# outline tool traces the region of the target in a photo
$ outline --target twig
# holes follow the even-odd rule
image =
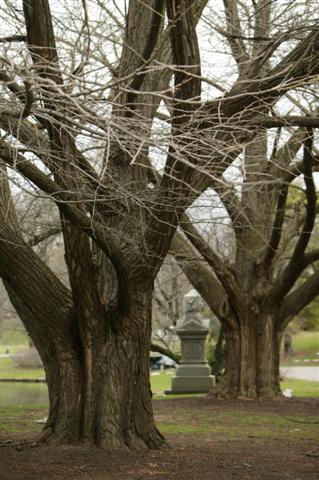
[[[289,418],[281,414],[279,414],[281,417],[289,421],[296,423],[298,423],[310,425],[314,425],[319,424],[319,421],[311,422],[307,422],[300,420]]]

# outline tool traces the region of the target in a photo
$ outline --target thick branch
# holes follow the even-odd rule
[[[152,342],[150,346],[150,349],[151,351],[160,353],[172,359],[177,363],[179,362],[180,358],[180,356],[179,355],[174,353],[169,349],[157,344],[153,342]]]
[[[137,96],[137,92],[140,88],[147,72],[146,67],[149,63],[155,47],[159,36],[160,30],[163,20],[163,16],[164,0],[155,0],[154,8],[150,24],[150,29],[147,41],[144,50],[143,54],[140,60],[141,65],[136,68],[137,73],[131,82],[129,87],[132,91],[128,93],[127,97],[127,101],[130,107],[132,107],[132,104]]]
[[[171,244],[170,253],[173,255],[179,266],[188,279],[220,321],[228,323],[229,328],[236,329],[236,325],[232,320],[233,315],[231,315],[231,308],[228,301],[226,292],[212,271],[207,265],[204,259],[200,258],[187,240],[178,232],[176,232]]]
[[[243,39],[244,38],[241,26],[240,21],[237,5],[237,0],[223,0],[224,5],[226,17],[226,23],[227,27],[226,36],[234,58],[238,67],[240,73],[245,66],[246,62],[248,62],[249,58]]]
[[[59,85],[63,84],[62,74],[60,70],[56,48],[51,14],[49,4],[47,0],[28,0],[28,2],[23,1],[23,6],[27,30],[27,34],[28,46],[32,56],[34,64],[39,70],[39,74],[45,78],[52,80]],[[75,155],[75,159],[80,168],[89,177],[89,182],[97,179],[97,174],[83,155],[78,150],[73,140],[67,133],[67,128],[61,127],[59,132],[53,124],[49,130],[53,157],[55,152],[54,151],[59,149],[59,145],[64,137],[67,138]],[[51,98],[45,98],[44,102],[47,107],[54,112],[56,109],[52,104]],[[81,171],[78,169],[76,172],[78,176]],[[61,145],[63,151],[64,145]]]
[[[244,293],[241,289],[235,277],[235,274],[230,265],[219,257],[202,237],[185,215],[184,215],[180,225],[183,231],[191,243],[195,247],[206,262],[210,265],[219,281],[227,293],[230,304],[240,319],[241,314],[246,315],[242,310],[245,303],[243,300]]]
[[[185,123],[187,119],[186,111],[194,112],[194,108],[193,101],[200,98],[201,90],[201,80],[200,57],[198,42],[191,4],[192,0],[173,0],[167,3],[167,13],[171,28],[170,34],[173,62],[177,67],[174,73],[175,80],[174,82],[173,117],[173,126],[177,127]]]
[[[27,42],[34,64],[39,70],[39,74],[44,77],[52,79],[55,83],[62,84],[63,82],[59,67],[54,33],[51,13],[49,3],[47,0],[23,0],[23,10],[27,33]]]
[[[254,106],[260,114],[266,108],[268,108],[277,98],[285,93],[292,88],[305,83],[310,83],[319,72],[319,29],[316,28],[303,40],[275,67],[271,70],[265,78],[254,80],[241,82],[237,82],[230,92],[220,99],[207,103],[207,112],[213,114],[219,112],[220,117],[231,117],[240,113],[241,117],[248,107],[251,113]]]
[[[24,157],[16,151],[15,152],[2,144],[0,147],[0,156],[7,164],[14,168],[26,178],[28,179],[44,192],[50,196],[71,223],[79,228],[93,239],[110,259],[118,273],[122,276],[127,270],[124,259],[115,239],[110,238],[106,240],[106,235],[104,229],[91,218],[81,211],[72,203],[74,200],[72,194],[64,191],[57,183],[53,181],[30,162],[24,159]]]
[[[319,293],[319,271],[315,273],[299,287],[286,297],[281,307],[278,320],[280,328],[284,329],[293,318],[305,307],[313,300],[314,300]]]
[[[17,35],[13,35],[4,37],[0,37],[0,43],[20,42],[24,42],[26,41],[26,37],[25,35],[21,35],[15,34]]]
[[[306,186],[306,195],[307,199],[306,208],[306,214],[304,224],[293,253],[289,262],[283,273],[272,289],[269,299],[270,303],[276,303],[282,299],[289,291],[305,267],[304,255],[312,233],[316,215],[316,203],[317,199],[312,170],[312,155],[313,133],[310,131],[304,145],[304,179]]]
[[[291,259],[292,263],[299,260],[304,253],[308,245],[314,225],[316,213],[316,202],[317,200],[315,183],[313,178],[312,165],[313,132],[309,130],[309,134],[304,144],[304,181],[306,185],[306,197],[307,201],[306,206],[306,215],[304,225]]]
[[[305,254],[304,257],[304,265],[307,266],[313,263],[314,262],[319,260],[319,248]]]
[[[285,213],[285,209],[286,205],[289,187],[286,183],[280,190],[278,198],[276,211],[274,221],[273,223],[271,236],[267,252],[265,256],[264,263],[267,269],[270,267],[271,263],[275,256],[280,242]]]
[[[219,99],[207,103],[199,119],[195,119],[193,123],[200,132],[204,133],[206,129],[221,145],[232,145],[232,152],[212,155],[209,166],[209,171],[213,171],[216,177],[221,176],[232,160],[235,155],[240,153],[243,144],[254,137],[259,129],[245,128],[236,128],[237,120],[251,124],[256,115],[266,112],[276,100],[290,89],[299,85],[313,82],[315,77],[319,72],[319,28],[315,29],[290,52],[265,78],[249,81],[237,82],[230,92]],[[209,185],[208,174],[199,174],[196,183],[200,192]],[[221,128],[220,118],[231,118],[228,124]],[[236,143],[238,147],[235,152]]]
[[[167,253],[178,222],[178,211],[184,211],[185,200],[190,194],[190,178],[193,172],[189,167],[185,167],[185,163],[179,160],[175,153],[179,148],[180,136],[196,108],[194,101],[199,101],[201,92],[200,56],[191,0],[171,0],[167,5],[173,61],[178,67],[175,71],[173,109],[173,139],[167,157],[164,173],[159,188],[159,192],[155,202],[155,207],[149,222],[146,239],[148,262],[153,269],[154,275],[160,266],[159,259],[163,259]]]
[[[296,116],[290,115],[288,116],[260,118],[253,119],[255,124],[265,128],[288,127],[295,126],[302,127],[315,128],[319,128],[319,117],[311,116]]]
[[[6,285],[24,305],[27,310],[32,314],[32,318],[40,332],[49,335],[61,335],[63,331],[69,336],[73,319],[73,304],[71,294],[69,290],[25,242],[22,237],[14,209],[7,179],[4,172],[0,170],[0,274]]]

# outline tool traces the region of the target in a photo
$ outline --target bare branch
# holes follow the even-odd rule
[[[56,227],[52,227],[36,235],[31,239],[28,241],[28,245],[32,247],[33,247],[41,243],[50,238],[60,234],[62,233],[62,229],[60,225]]]
[[[232,117],[238,114],[238,119],[242,118],[243,112],[249,113],[248,107],[251,107],[250,113],[258,111],[262,113],[263,107],[267,104],[269,107],[277,98],[285,93],[293,87],[314,81],[319,72],[319,56],[317,52],[319,51],[319,28],[315,29],[303,40],[277,65],[269,72],[265,78],[239,82],[233,87],[229,93],[220,99],[207,103],[207,111],[212,114],[219,112],[219,117]],[[255,109],[251,108],[255,105]]]
[[[25,35],[10,35],[12,36],[0,37],[0,43],[4,43],[9,42],[7,43],[16,42],[26,42],[27,39]]]
[[[242,228],[246,225],[248,220],[245,215],[242,209],[238,196],[232,183],[226,181],[224,177],[219,181],[212,181],[211,186],[218,195],[224,206],[232,222],[233,227],[235,232]]]

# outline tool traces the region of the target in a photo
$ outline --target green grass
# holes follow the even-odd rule
[[[298,397],[319,397],[319,382],[311,381],[299,380],[289,379],[281,383],[282,390],[287,389],[293,389],[293,396]]]
[[[24,349],[28,348],[28,346],[26,343],[25,345],[19,344],[7,345],[0,345],[0,354],[5,354],[9,352],[10,354],[14,354]]]
[[[0,431],[5,432],[40,432],[43,427],[43,425],[35,422],[47,416],[47,406],[42,404],[30,404],[28,405],[22,405],[6,407],[0,407]]]
[[[1,330],[0,341],[0,353],[5,353],[6,349],[10,349],[10,353],[15,353],[16,349],[24,348],[28,346],[28,337],[22,330],[16,329],[14,330]]]
[[[174,410],[174,416],[168,417],[168,421],[162,421],[158,423],[159,430],[165,434],[212,434],[219,439],[238,440],[246,438],[267,439],[271,438],[302,439],[307,438],[318,439],[318,428],[317,426],[318,418],[298,415],[291,418],[286,418],[276,414],[265,414],[256,413],[248,414],[240,413],[235,410],[227,411],[221,406],[221,412],[212,412],[207,411],[200,413],[185,411],[180,415]]]
[[[164,415],[162,414],[158,417],[157,424],[161,432],[165,434],[188,434],[193,435],[210,434],[221,440],[242,440],[246,438],[267,439],[273,438],[298,439],[318,439],[318,418],[303,415],[283,416],[276,413],[244,413],[233,408],[226,408],[221,402],[220,409],[198,411],[191,407],[186,408],[169,403]],[[36,422],[47,416],[47,406],[42,404],[30,404],[26,405],[12,406],[0,409],[0,431],[5,432],[39,432],[44,425]]]
[[[292,336],[292,341],[293,353],[287,356],[282,357],[281,366],[287,366],[291,365],[296,366],[308,366],[312,365],[315,366],[319,366],[319,333],[315,332],[310,332],[302,331]]]
[[[171,388],[171,384],[172,378],[175,374],[175,370],[170,370],[172,371],[165,371],[158,374],[157,373],[151,373],[151,385],[153,393],[161,393]]]
[[[0,358],[0,378],[5,378],[22,379],[20,378],[34,379],[45,378],[44,368],[21,368],[17,366],[11,358]]]
[[[170,370],[159,373],[160,374],[155,373],[151,373],[151,378],[150,376],[151,383],[151,387],[153,394],[153,398],[157,400],[157,399],[170,398],[168,399],[179,398],[185,398],[194,396],[194,394],[179,394],[165,395],[164,392],[171,389],[172,378],[175,374],[175,370]],[[200,396],[201,394],[195,395]]]
[[[300,397],[319,397],[319,382],[300,380],[290,380],[290,379],[281,383],[282,390],[287,389],[293,389],[293,396]],[[153,394],[155,399],[164,397],[162,396],[156,397],[156,394],[162,394],[165,390],[169,390],[171,386],[172,375],[167,372],[163,372],[158,375],[151,375],[151,383]],[[170,395],[163,398],[167,398],[181,397],[181,395]]]
[[[221,402],[218,410],[198,410],[173,402],[167,402],[167,407],[158,419],[157,423],[161,431],[165,434],[212,434],[219,439],[237,440],[248,438],[266,439],[273,438],[287,438],[291,439],[318,438],[318,418],[290,414],[288,419],[275,413],[257,413],[253,411],[249,413],[244,413],[237,408],[229,408]],[[47,405],[44,401],[43,391],[47,386],[43,384],[8,384],[2,383],[0,387],[0,395],[6,402],[0,401],[0,430],[4,432],[39,432],[43,426],[35,421],[47,417]],[[298,380],[283,381],[282,388],[292,388],[294,396],[319,396],[319,382],[309,382]],[[158,394],[171,386],[172,375],[167,372],[163,372],[158,375],[151,375],[151,383],[154,394],[154,399],[179,399],[185,395],[171,395],[164,397]],[[35,386],[41,392],[35,396],[32,390]],[[16,395],[22,402],[18,405],[13,405],[13,401],[16,401]],[[11,386],[20,389],[17,396],[14,390],[10,390]],[[15,395],[14,399],[10,403],[10,395]],[[11,406],[2,406],[7,404]]]
[[[310,332],[302,331],[293,336],[292,340],[293,348],[294,352],[316,357],[319,359],[319,355],[315,355],[319,352],[319,332]]]

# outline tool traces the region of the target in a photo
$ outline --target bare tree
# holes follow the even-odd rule
[[[54,201],[58,209],[63,234],[70,289],[61,282],[26,242],[17,220],[4,168],[1,176],[0,273],[12,301],[40,354],[45,367],[49,390],[50,410],[42,438],[75,443],[81,441],[107,447],[159,447],[164,441],[153,421],[148,369],[151,328],[151,305],[154,279],[170,247],[171,240],[185,211],[212,182],[218,180],[242,150],[258,133],[254,124],[269,123],[268,112],[279,97],[297,85],[312,84],[319,71],[319,30],[310,24],[293,47],[261,79],[252,74],[247,82],[239,78],[223,96],[204,102],[201,97],[202,78],[200,55],[195,27],[206,5],[205,1],[177,0],[167,2],[165,12],[163,0],[130,1],[125,17],[125,31],[120,53],[112,62],[103,56],[103,40],[107,44],[109,37],[97,15],[106,11],[114,23],[121,22],[117,13],[105,7],[106,2],[98,2],[94,10],[87,1],[74,2],[74,7],[52,14],[48,0],[23,0],[23,12],[16,8],[16,2],[8,2],[12,23],[17,29],[1,39],[5,50],[1,60],[1,78],[5,91],[1,104],[0,127],[4,133],[0,145],[0,157],[9,169],[33,184]],[[170,113],[169,127],[162,127],[161,136],[154,126],[156,113],[163,119],[163,104]],[[257,59],[267,59],[280,43],[261,51]],[[269,118],[271,122],[297,122],[296,119]],[[160,177],[154,169],[165,158],[165,163]],[[310,117],[307,126],[317,123],[316,117]],[[116,36],[110,28],[112,42]],[[82,6],[80,19],[77,7]]]
[[[292,319],[319,294],[319,278],[316,270],[302,283],[302,275],[319,257],[318,249],[310,241],[318,211],[316,189],[312,172],[318,169],[318,156],[313,145],[313,130],[302,128],[293,130],[283,122],[272,124],[269,118],[269,124],[278,127],[271,136],[262,125],[256,125],[256,137],[247,144],[241,160],[239,180],[228,181],[224,176],[224,182],[212,182],[211,186],[222,201],[231,224],[232,236],[235,241],[235,254],[226,256],[210,245],[203,235],[193,226],[187,217],[181,223],[181,227],[194,248],[188,246],[186,240],[180,236],[172,242],[172,251],[185,273],[221,321],[226,340],[226,369],[224,382],[218,393],[223,396],[256,398],[281,395],[279,370],[280,348],[284,330]],[[269,38],[271,2],[256,2],[255,22],[251,29],[254,47],[247,45],[244,28],[239,18],[239,2],[225,2],[227,25],[223,33],[228,39],[242,81],[249,79],[249,69],[260,53],[260,39]],[[287,95],[286,108],[297,108],[301,114],[311,115],[317,105],[316,96],[309,92],[306,96],[311,109],[305,108],[305,101],[300,102],[293,96]],[[292,198],[293,180],[303,175],[305,189],[304,194],[294,206],[287,199]],[[269,68],[267,64],[258,67],[258,74],[263,77],[268,76]],[[303,160],[298,154],[303,145]]]
[[[221,321],[225,333],[227,358],[224,382],[218,394],[225,396],[252,398],[277,395],[281,394],[279,367],[281,342],[284,331],[292,319],[319,294],[319,278],[317,269],[313,269],[303,280],[303,275],[319,258],[319,254],[315,242],[310,242],[315,225],[315,217],[319,210],[316,205],[317,197],[312,172],[318,163],[311,153],[311,136],[305,141],[303,162],[291,165],[286,156],[286,166],[278,170],[279,158],[288,147],[287,142],[278,152],[276,162],[270,167],[267,161],[257,174],[256,163],[251,171],[247,168],[241,195],[236,195],[234,187],[222,192],[218,190],[232,221],[231,227],[236,237],[236,255],[226,258],[210,245],[200,232],[187,219],[183,225],[184,231],[195,249],[187,247],[186,239],[172,242],[172,250],[182,269]],[[299,197],[297,202],[289,202],[289,192],[297,188],[291,183],[302,170],[305,182],[304,196]],[[269,181],[263,180],[266,175]]]

